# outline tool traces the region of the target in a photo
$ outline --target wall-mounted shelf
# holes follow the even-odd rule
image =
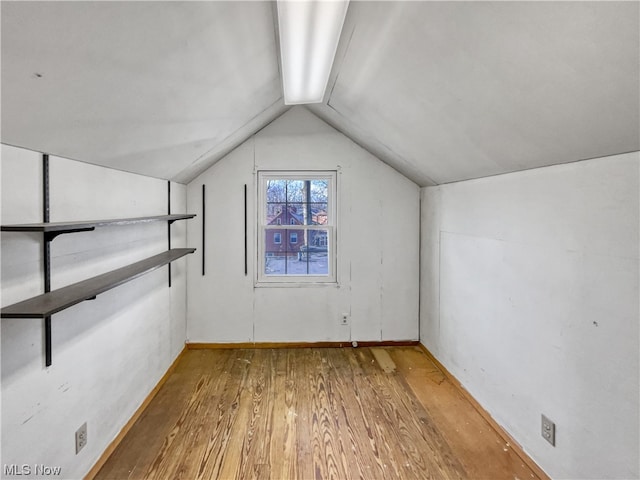
[[[170,250],[126,266],[76,283],[26,300],[1,309],[1,318],[45,318],[81,302],[87,300],[167,264],[183,256],[194,252],[195,248],[180,248]]]
[[[174,214],[172,215],[166,215],[128,218],[101,220],[94,220],[67,222],[50,222],[25,224],[3,225],[0,227],[1,231],[14,232],[40,232],[51,235],[53,237],[66,233],[73,233],[91,231],[98,227],[124,225],[144,223],[159,221],[167,221],[170,223],[179,220],[195,218],[195,214]]]
[[[100,294],[162,266],[168,265],[168,284],[171,288],[171,262],[183,256],[195,252],[194,248],[171,249],[171,225],[174,221],[194,218],[196,214],[171,214],[171,202],[170,181],[167,182],[167,215],[115,219],[62,222],[49,222],[49,156],[44,153],[42,158],[43,184],[43,222],[39,223],[4,225],[0,226],[2,232],[35,232],[43,234],[43,262],[44,294],[34,297],[0,309],[0,318],[44,318],[44,338],[45,364],[48,368],[52,363],[52,349],[51,316],[56,313],[83,301],[92,299]],[[50,244],[58,235],[92,231],[99,227],[146,223],[158,221],[167,221],[168,251],[98,276],[55,290],[51,292],[51,261]]]

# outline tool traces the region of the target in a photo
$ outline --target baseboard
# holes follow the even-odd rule
[[[355,346],[350,340],[345,342],[261,342],[251,343],[247,342],[241,343],[187,343],[186,348],[191,350],[194,349],[269,349],[292,348],[342,348]],[[419,341],[408,340],[404,341],[358,341],[356,346],[361,347],[405,346],[415,346],[419,344]]]
[[[454,375],[450,373],[428,349],[420,342],[419,346],[427,356],[449,381],[453,385],[456,387],[465,398],[506,443],[508,443],[516,455],[542,480],[550,480],[550,478],[525,452],[519,443],[514,440],[493,418],[482,406],[462,385]]]
[[[185,346],[176,358],[154,388],[151,391],[129,420],[105,450],[95,464],[85,476],[83,480],[92,480],[97,474],[121,442],[125,436],[133,426],[153,399],[175,369],[180,359],[186,352],[187,348]]]

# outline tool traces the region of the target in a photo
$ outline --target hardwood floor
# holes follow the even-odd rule
[[[165,384],[96,476],[98,480],[149,479],[363,479],[527,479],[538,478],[489,425],[418,347],[332,348],[192,350],[186,352]]]

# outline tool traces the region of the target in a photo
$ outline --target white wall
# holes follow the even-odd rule
[[[639,375],[639,153],[635,153],[422,189],[421,342],[457,377],[465,387],[553,478],[639,478]],[[557,425],[557,441],[555,449],[540,436],[540,413],[549,416]]]
[[[43,321],[39,319],[2,319],[2,453],[1,464],[62,466],[62,478],[81,478],[92,466],[162,376],[183,347],[186,331],[186,261],[174,261],[172,289],[168,288],[167,267],[162,268],[54,315],[52,319],[53,366],[44,368]],[[167,210],[167,182],[55,157],[50,157],[50,221],[132,217],[165,214]],[[53,289],[117,268],[167,250],[167,223],[154,223],[100,228],[93,232],[58,236],[51,244]],[[2,191],[2,224],[42,222],[42,170],[40,153],[3,145],[1,153]],[[2,306],[42,293],[42,234],[3,232],[1,237],[2,257]],[[186,186],[172,183],[172,213],[185,212]],[[79,454],[75,455],[75,430],[86,421],[88,425],[88,444]],[[172,247],[186,246],[186,225],[177,221],[172,228]]]
[[[365,151],[302,107],[295,107],[259,132],[188,185],[188,209],[200,214],[202,185],[206,184],[206,276],[201,275],[201,251],[188,258],[188,342],[302,342],[364,340],[418,340],[419,220],[419,187]],[[306,170],[338,170],[338,285],[297,287],[255,287],[256,270],[256,172],[260,170]],[[249,273],[244,275],[243,184],[248,184],[249,240]],[[192,246],[201,246],[201,220],[188,223],[188,237]],[[342,312],[350,313],[350,324],[342,327],[340,320]]]

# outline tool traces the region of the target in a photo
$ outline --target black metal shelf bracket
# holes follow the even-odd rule
[[[60,235],[73,233],[84,232],[94,231],[96,227],[89,227],[85,228],[70,230],[60,230],[56,231],[44,232],[44,238],[46,242],[50,242]]]

